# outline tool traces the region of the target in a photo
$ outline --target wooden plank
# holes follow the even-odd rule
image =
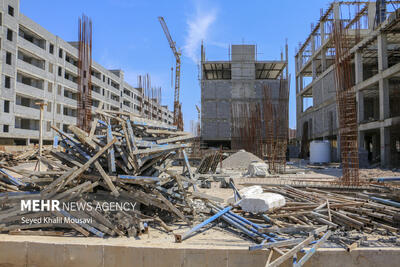
[[[116,172],[115,158],[114,149],[113,145],[111,145],[108,150],[108,161],[109,173],[111,174]],[[108,125],[107,136],[107,142],[111,142],[112,139],[113,141],[112,128],[111,130],[111,125]]]
[[[181,131],[176,131],[164,130],[150,129],[146,129],[146,133],[150,134],[163,135],[186,135],[190,134],[189,132]]]
[[[67,184],[80,175],[90,167],[102,154],[114,144],[117,140],[115,137],[114,139],[105,146],[100,150],[83,165],[82,167],[78,169],[69,176],[66,180],[65,184]]]
[[[149,154],[153,154],[163,152],[180,149],[180,148],[185,147],[187,146],[183,144],[178,144],[176,145],[165,145],[153,148],[146,149],[133,151],[132,154],[137,155]]]
[[[222,203],[223,201],[224,203],[224,199],[217,197],[209,195],[208,194],[197,191],[193,192],[189,192],[189,194],[191,194],[193,198],[196,198],[210,200]]]
[[[109,188],[114,196],[117,197],[119,196],[119,193],[117,189],[112,182],[110,178],[105,172],[101,165],[98,161],[95,161],[94,164],[96,168],[99,172],[101,176],[102,176],[106,183]]]
[[[294,239],[290,239],[281,241],[277,241],[273,242],[265,243],[260,244],[251,246],[249,248],[250,251],[263,249],[268,248],[268,249],[271,248],[278,247],[276,248],[290,246],[299,244],[300,243],[305,240],[303,239],[305,238],[296,238]]]
[[[291,258],[299,251],[306,246],[311,242],[314,241],[314,236],[310,236],[283,255],[275,260],[267,266],[270,267],[275,267],[279,266],[285,262],[287,260]]]
[[[124,236],[126,235],[122,232],[112,223],[104,216],[94,209],[90,209],[92,210],[85,210],[85,212],[92,216],[94,218],[101,223],[107,227],[108,227],[113,230],[112,231],[116,233],[120,236]],[[87,204],[87,202],[83,199],[81,199],[77,202],[80,203]]]
[[[156,143],[158,144],[175,143],[173,142],[187,141],[191,139],[195,138],[195,136],[191,134],[186,134],[188,135],[176,137],[164,139],[157,140]]]
[[[98,145],[94,142],[93,141],[91,137],[90,139],[87,135],[87,133],[76,126],[74,125],[69,125],[68,128],[71,132],[73,132],[78,139],[83,143],[85,143],[91,147],[91,148],[96,150],[98,149]]]
[[[60,163],[47,158],[43,156],[38,156],[37,158],[44,163],[50,165],[57,167],[63,170],[67,171],[71,169],[72,168]]]
[[[92,123],[91,125],[91,129],[89,134],[89,138],[92,139],[95,133],[97,126],[98,122],[98,118],[95,118]]]
[[[66,172],[58,178],[44,188],[42,189],[41,193],[40,193],[42,197],[46,197],[44,196],[50,192],[50,191],[67,178],[79,168],[75,167],[70,170]]]
[[[51,154],[55,156],[56,158],[61,159],[65,161],[71,165],[74,165],[78,167],[82,167],[84,165],[70,156],[70,155],[56,151],[52,150],[51,153]]]
[[[161,199],[162,202],[168,206],[170,210],[189,225],[193,225],[192,224],[173,204],[164,197],[161,193],[156,190],[154,190],[154,192],[157,196],[157,197]]]
[[[73,228],[77,231],[84,235],[84,236],[88,237],[90,235],[88,231],[87,231],[79,225],[75,223],[71,222],[72,223],[66,224]],[[57,211],[53,211],[52,213],[57,216],[60,217],[66,218],[65,217],[67,216],[64,216],[61,212]]]

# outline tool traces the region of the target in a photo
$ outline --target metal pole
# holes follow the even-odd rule
[[[230,206],[229,206],[218,212],[214,215],[210,217],[201,223],[195,226],[186,232],[182,235],[175,234],[175,242],[177,242],[179,243],[188,238],[190,235],[199,230],[204,226],[220,217],[227,212],[233,208]]]
[[[42,156],[43,137],[43,116],[44,106],[48,105],[47,104],[42,102],[37,102],[39,103],[35,103],[35,104],[40,106],[40,117],[39,134],[39,158]],[[38,161],[38,171],[41,171],[41,163],[40,158]]]

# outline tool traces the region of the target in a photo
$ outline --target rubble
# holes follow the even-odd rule
[[[244,175],[251,177],[266,177],[268,174],[269,176],[268,166],[266,163],[260,162],[251,162],[248,167],[248,170],[246,174]]]
[[[222,161],[222,164],[223,168],[230,169],[247,169],[250,164],[250,163],[255,162],[264,162],[264,161],[251,153],[244,150],[239,150],[239,151],[231,155]]]
[[[8,162],[1,162],[0,175],[0,232],[24,231],[39,228],[43,230],[41,234],[60,232],[71,234],[71,230],[84,236],[95,235],[100,237],[120,235],[136,236],[147,231],[149,222],[159,225],[167,230],[165,221],[181,220],[190,225],[199,203],[193,206],[193,199],[207,199],[207,194],[190,194],[187,189],[195,186],[195,180],[188,161],[186,161],[185,176],[165,170],[174,155],[181,152],[186,158],[185,149],[190,146],[186,142],[194,137],[189,133],[177,131],[176,127],[136,117],[128,113],[97,110],[99,117],[94,120],[89,134],[75,126],[69,126],[70,135],[53,126],[52,127],[57,133],[53,149],[39,158],[35,151],[29,151],[15,157],[4,157]],[[20,199],[56,200],[60,202],[61,209],[36,212],[21,209]],[[45,171],[28,171],[14,167],[15,161],[33,156],[37,157],[40,162],[49,168]],[[120,206],[134,203],[135,209],[113,211],[95,208],[82,210],[65,209],[73,203],[95,207],[102,207],[109,202]],[[22,224],[21,218],[35,219],[47,217],[49,221],[36,224]],[[20,178],[10,174],[15,172]],[[68,220],[74,223],[64,223]],[[62,221],[55,220],[62,217]]]
[[[260,194],[255,194],[249,195],[243,198],[238,204],[241,208],[243,211],[253,213],[263,213],[268,211],[277,209],[284,206],[285,204],[285,199],[282,195],[274,193],[258,193]]]

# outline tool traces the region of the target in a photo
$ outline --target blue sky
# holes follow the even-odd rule
[[[242,1],[238,0],[185,0],[156,0],[152,1],[118,0],[71,0],[65,1],[43,0],[21,0],[20,11],[51,32],[68,41],[76,41],[78,36],[78,17],[83,13],[91,17],[93,24],[93,60],[110,69],[124,69],[125,79],[135,86],[138,74],[150,73],[153,86],[162,86],[162,101],[172,109],[173,93],[171,86],[171,67],[176,63],[157,18],[163,16],[176,43],[183,50],[181,77],[181,98],[186,130],[190,130],[190,120],[197,120],[196,104],[200,106],[200,87],[198,69],[198,62],[200,58],[200,43],[204,40],[207,60],[228,60],[228,47],[232,44],[257,44],[258,59],[279,59],[287,37],[289,46],[289,69],[291,76],[290,110],[289,119],[291,128],[296,128],[295,78],[294,60],[295,48],[309,36],[312,23],[316,23],[320,15],[320,8],[326,9],[331,1],[325,0],[281,0],[277,1],[265,0]]]

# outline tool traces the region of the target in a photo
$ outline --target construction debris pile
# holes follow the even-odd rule
[[[232,177],[226,184],[234,194],[228,205],[223,205],[224,199],[198,191],[198,186],[203,187],[202,173],[215,173],[218,164],[239,166],[246,161],[251,164],[262,160],[247,152],[240,151],[223,160],[224,155],[220,150],[207,154],[196,171],[190,166],[185,149],[189,148],[193,135],[177,130],[175,126],[165,125],[124,112],[97,110],[97,117],[93,122],[88,133],[75,126],[70,126],[67,133],[55,127],[56,135],[52,149],[39,156],[33,151],[14,156],[3,154],[0,164],[0,232],[25,235],[86,236],[124,236],[135,237],[147,232],[150,226],[171,234],[173,225],[184,223],[192,228],[182,233],[174,233],[176,242],[181,242],[190,237],[210,223],[257,243],[249,246],[250,250],[271,249],[268,263],[272,258],[272,253],[281,254],[269,266],[277,266],[307,247],[311,247],[299,261],[295,260],[296,266],[300,266],[312,256],[316,249],[325,243],[343,246],[349,250],[359,246],[379,246],[383,243],[391,245],[397,244],[400,219],[399,187],[385,182],[367,183],[357,186],[348,186],[330,181],[314,183],[307,181],[299,183],[286,180],[281,183],[265,181],[253,195],[249,196],[238,190]],[[40,166],[45,165],[47,169],[31,170],[12,165],[36,157]],[[183,157],[184,167],[173,167],[173,161]],[[369,236],[381,237],[370,242]],[[194,222],[201,222],[193,227]]]
[[[107,235],[134,236],[144,232],[149,222],[154,222],[162,226],[167,231],[171,231],[163,221],[171,221],[176,217],[191,225],[190,218],[196,215],[195,198],[208,197],[196,192],[191,194],[186,191],[191,186],[195,186],[193,174],[184,149],[188,146],[185,142],[194,137],[189,133],[177,131],[175,126],[161,124],[157,122],[136,117],[127,113],[97,110],[98,117],[93,121],[89,134],[74,125],[69,126],[70,135],[53,126],[57,134],[52,151],[46,156],[39,157],[40,163],[48,166],[47,171],[30,171],[13,167],[8,164],[0,164],[0,232],[38,228],[44,230],[58,230],[49,233],[61,235],[72,227],[75,231],[87,237],[90,233],[100,237]],[[185,160],[185,176],[163,168],[171,162],[170,158],[177,153],[183,153]],[[20,219],[37,219],[47,217],[49,222],[37,220],[35,224],[24,224]],[[52,207],[53,202],[46,206],[47,200],[60,202],[57,208]],[[109,203],[121,208],[113,211]],[[13,176],[9,172],[18,174],[20,178]],[[40,205],[34,206],[35,201],[40,201]],[[62,221],[56,221],[61,217]]]

